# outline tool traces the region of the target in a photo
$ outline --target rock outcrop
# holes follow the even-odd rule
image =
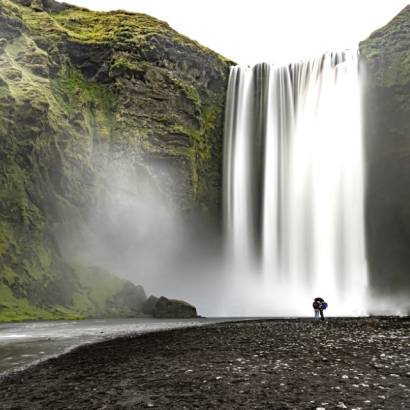
[[[410,291],[410,164],[410,26],[410,6],[407,6],[401,13],[385,26],[371,34],[369,38],[360,44],[362,67],[366,75],[366,83],[364,88],[365,134],[367,187],[366,216],[367,249],[371,284],[377,294],[408,298]]]
[[[142,313],[148,315],[153,315],[155,306],[159,298],[153,295],[151,295],[145,302],[143,305],[142,309]]]
[[[109,310],[117,312],[117,316],[136,315],[140,315],[142,311],[144,305],[147,299],[144,288],[141,286],[136,286],[130,282],[126,281],[122,288],[107,301],[107,303]]]
[[[1,299],[0,318],[66,317],[70,315],[88,315],[90,302],[95,314],[114,306],[121,297],[112,292],[105,295],[103,306],[93,304],[83,290],[81,277],[89,277],[88,268],[79,268],[61,249],[57,233],[66,230],[80,230],[97,191],[104,189],[104,182],[99,176],[101,170],[114,161],[126,158],[153,186],[160,179],[166,182],[158,189],[165,198],[172,198],[186,214],[198,214],[212,221],[218,220],[221,200],[222,133],[225,90],[230,63],[220,56],[172,30],[167,24],[145,15],[123,12],[98,13],[49,0],[0,0],[0,293]]]
[[[156,318],[194,318],[198,317],[197,312],[195,307],[188,303],[183,301],[171,299],[162,296],[156,301],[153,311],[153,316]]]

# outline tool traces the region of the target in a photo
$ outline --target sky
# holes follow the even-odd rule
[[[121,9],[149,14],[167,22],[176,30],[240,64],[254,64],[260,62],[284,63],[302,60],[316,56],[328,51],[357,47],[358,42],[365,39],[371,32],[384,25],[404,8],[408,1],[396,0],[209,0],[69,0],[65,2],[95,10],[110,10]]]

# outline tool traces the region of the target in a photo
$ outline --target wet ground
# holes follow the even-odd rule
[[[77,346],[105,339],[131,334],[140,333],[213,323],[222,319],[188,319],[184,320],[143,318],[139,319],[101,319],[78,321],[37,321],[0,324],[0,375],[11,370],[21,369],[46,358],[59,355]]]
[[[80,347],[71,352],[5,378],[0,383],[0,408],[98,409],[158,408],[165,409],[203,408],[226,409],[339,409],[410,409],[410,319],[385,318],[381,319],[330,319],[323,323],[305,319],[283,320],[265,320],[224,323],[188,329],[182,329],[125,337]]]

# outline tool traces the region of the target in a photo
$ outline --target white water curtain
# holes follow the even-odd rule
[[[224,216],[227,251],[230,269],[238,273],[238,279],[249,287],[251,283],[255,285],[253,292],[260,292],[258,313],[274,315],[310,313],[305,308],[315,296],[321,296],[329,301],[329,311],[337,315],[365,313],[367,278],[364,231],[364,188],[361,116],[357,52],[343,52],[326,54],[310,61],[284,66],[261,64],[251,67],[232,67],[228,87],[225,127],[224,166]]]

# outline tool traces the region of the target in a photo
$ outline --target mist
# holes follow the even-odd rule
[[[221,240],[216,227],[212,226],[194,210],[184,209],[174,187],[182,184],[181,178],[170,163],[154,161],[136,164],[134,160],[123,158],[108,162],[99,158],[97,162],[104,162],[104,166],[97,176],[98,190],[79,229],[66,229],[58,233],[59,244],[64,256],[85,265],[97,266],[121,277],[143,286],[147,295],[165,296],[185,300],[195,305],[202,315],[218,315],[228,312],[233,315],[232,309],[218,307],[218,298],[221,306],[225,306],[223,295],[229,293],[226,277],[222,272],[224,270],[221,249]]]

